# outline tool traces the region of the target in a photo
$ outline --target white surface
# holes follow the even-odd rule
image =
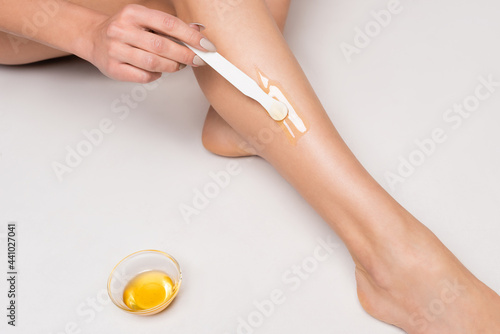
[[[22,67],[0,67],[0,230],[4,238],[7,221],[18,221],[19,308],[17,329],[8,328],[2,310],[1,333],[62,333],[74,322],[81,333],[236,333],[237,319],[254,311],[253,301],[266,299],[274,289],[283,289],[286,299],[255,333],[401,333],[397,329],[372,319],[361,310],[356,298],[352,262],[342,245],[294,292],[280,277],[293,265],[312,255],[317,239],[331,233],[318,216],[269,165],[257,159],[237,160],[242,170],[220,194],[188,225],[179,213],[179,204],[192,202],[193,191],[210,182],[209,173],[223,170],[230,160],[207,153],[201,145],[200,132],[208,105],[189,70],[168,77],[123,121],[112,110],[113,101],[137,86],[108,80],[89,64],[73,59]],[[498,264],[500,225],[499,127],[500,89],[455,131],[441,119],[446,110],[473,93],[479,77],[491,74],[500,81],[498,34],[498,1],[402,1],[404,10],[348,65],[338,45],[353,40],[354,28],[370,22],[370,10],[386,8],[386,1],[359,2],[318,0],[313,3],[296,1],[292,6],[286,37],[343,137],[368,170],[389,190],[384,173],[397,167],[399,155],[406,157],[415,149],[414,140],[426,137],[437,127],[444,128],[449,139],[403,184],[390,193],[435,232],[469,269],[495,290],[500,293],[500,268]],[[110,304],[99,306],[92,320],[87,305],[79,315],[77,309],[104,289],[109,272],[119,260],[133,251],[150,248],[164,250],[175,256],[183,268],[184,282],[176,302],[165,312],[149,319],[128,315]],[[65,158],[66,145],[73,147],[83,139],[82,130],[95,128],[103,118],[111,119],[116,129],[60,184],[50,165]],[[6,268],[5,237],[0,250],[1,268]],[[5,305],[6,281],[0,282],[0,304]]]

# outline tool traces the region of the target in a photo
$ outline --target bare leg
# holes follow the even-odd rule
[[[196,0],[173,0],[177,14],[186,22],[199,22],[208,27],[203,33],[218,46],[218,51],[257,81],[257,69],[279,84],[309,125],[309,131],[293,146],[283,132],[274,132],[272,140],[262,141],[257,134],[265,129],[277,128],[275,124],[256,102],[245,97],[210,68],[198,68],[195,72],[203,92],[220,115],[256,153],[272,164],[324,218],[346,244],[356,264],[356,277],[360,302],[367,312],[379,319],[402,328],[410,333],[500,333],[500,297],[471,274],[439,240],[436,236],[391,198],[373,179],[353,156],[332,124],[283,38],[264,0],[232,1],[228,8],[226,1]],[[433,303],[437,300],[444,304],[442,312],[432,314]],[[213,5],[226,4],[224,12],[216,10]]]
[[[64,52],[27,39],[9,34],[4,32],[0,32],[0,50],[2,50],[0,54],[0,64],[5,65],[19,65],[31,63],[43,60],[61,57],[69,55],[70,54]]]
[[[228,157],[240,157],[249,156],[253,154],[250,150],[246,150],[245,147],[247,147],[245,140],[217,113],[213,106],[210,106],[208,111],[206,117],[202,132],[202,143],[207,150],[215,154]]]
[[[239,157],[252,155],[252,152],[245,150],[246,144],[244,140],[216,111],[211,105],[207,113],[202,133],[202,141],[205,148],[212,153],[229,157]],[[290,5],[290,0],[265,0],[266,4],[269,10],[280,30],[283,33]]]

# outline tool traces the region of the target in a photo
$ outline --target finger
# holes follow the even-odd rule
[[[169,14],[156,10],[151,9],[141,6],[134,6],[138,9],[136,13],[136,22],[142,27],[151,29],[155,31],[175,38],[193,47],[201,50],[213,52],[217,50],[215,47],[201,32],[196,29],[194,29],[178,18]]]
[[[126,35],[124,42],[132,46],[174,61],[182,64],[199,66],[199,64],[194,63],[195,53],[188,48],[160,35],[145,31],[134,30]]]
[[[114,70],[112,74],[113,79],[121,81],[133,82],[140,83],[148,83],[156,80],[161,77],[162,73],[150,72],[125,63],[116,65]]]
[[[189,26],[190,27],[197,30],[197,31],[201,31],[200,32],[206,29],[206,28],[203,24],[199,23],[190,23]]]
[[[165,72],[172,73],[177,71],[181,69],[179,63],[170,59],[164,58],[155,54],[141,49],[126,45],[123,45],[117,52],[116,56],[119,61],[132,65],[140,69],[145,70],[149,72]]]

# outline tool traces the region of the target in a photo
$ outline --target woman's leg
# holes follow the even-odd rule
[[[206,117],[202,133],[202,141],[205,148],[212,153],[229,157],[239,157],[252,155],[252,153],[245,149],[247,145],[241,136],[220,116],[212,106],[210,106]],[[290,0],[264,0],[281,33],[283,33],[290,5]]]
[[[173,0],[177,15],[186,22],[201,22],[208,28],[203,33],[216,44],[218,51],[255,80],[259,80],[258,70],[271,80],[272,85],[280,89],[307,125],[308,130],[295,144],[257,103],[243,95],[208,67],[195,69],[195,73],[204,93],[215,109],[249,146],[248,150],[253,150],[273,165],[325,219],[346,244],[356,264],[356,277],[361,305],[374,317],[402,328],[410,333],[500,333],[500,297],[473,276],[431,232],[398,204],[380,187],[355,158],[336,131],[301,69],[289,49],[263,0]],[[444,307],[436,312],[436,300]]]

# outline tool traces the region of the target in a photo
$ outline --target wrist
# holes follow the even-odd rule
[[[108,18],[108,16],[99,13],[95,13],[91,20],[86,21],[84,25],[78,28],[78,34],[74,40],[72,44],[73,54],[91,63],[94,63],[94,51],[96,46],[95,42],[98,37],[99,29],[102,25]]]
[[[67,4],[72,7],[67,9],[72,12],[72,15],[68,15],[69,18],[73,18],[72,22],[67,23],[72,27],[73,34],[69,34],[72,36],[67,45],[68,50],[67,51],[87,61],[92,62],[94,46],[95,44],[96,34],[103,22],[107,20],[109,16],[100,12],[79,6],[75,6],[70,3]]]

